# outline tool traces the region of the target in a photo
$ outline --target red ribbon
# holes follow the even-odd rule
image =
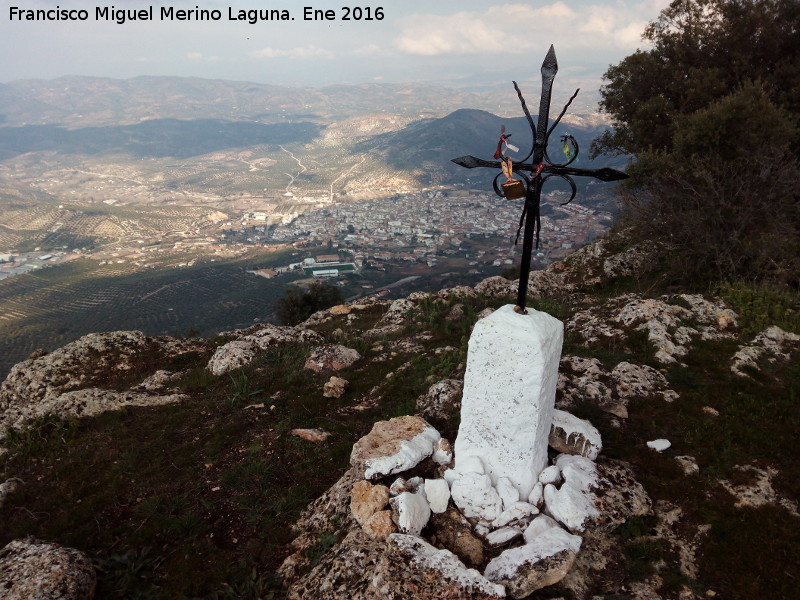
[[[501,134],[500,139],[497,146],[496,151],[494,154],[494,159],[499,159],[502,154],[502,147],[506,140],[506,139],[510,137],[510,134]]]

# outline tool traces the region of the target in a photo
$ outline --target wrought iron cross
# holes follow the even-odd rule
[[[571,97],[554,123],[548,128],[549,114],[552,86],[558,67],[554,49],[552,44],[541,67],[542,85],[537,128],[516,82],[513,83],[533,136],[533,145],[529,154],[519,162],[513,163],[513,171],[523,178],[525,185],[525,202],[520,224],[524,223],[523,248],[516,311],[527,315],[525,305],[534,239],[538,248],[541,225],[540,210],[541,192],[544,182],[551,177],[558,177],[569,183],[572,193],[566,205],[574,198],[578,191],[573,176],[586,176],[609,182],[627,178],[627,174],[611,168],[583,169],[568,167],[577,157],[579,150],[576,140],[570,136],[564,136],[564,143],[573,146],[565,163],[554,163],[547,154],[549,137],[564,115],[579,90]],[[486,167],[501,169],[501,161],[489,161],[470,156],[465,156],[451,160],[465,168]],[[502,172],[495,177],[493,188],[498,195],[504,196],[497,183]]]

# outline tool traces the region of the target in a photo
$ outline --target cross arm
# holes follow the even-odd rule
[[[542,173],[564,176],[583,176],[592,177],[600,180],[606,182],[616,181],[628,178],[628,175],[622,172],[611,168],[591,169],[584,169],[569,167],[562,167],[550,165],[545,165]],[[466,168],[472,168],[485,167],[497,169],[501,169],[501,163],[498,161],[489,161],[469,155],[453,159],[452,162]],[[530,163],[515,163],[513,167],[515,171],[536,171],[538,166]]]

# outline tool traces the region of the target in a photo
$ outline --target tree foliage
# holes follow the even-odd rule
[[[796,0],[675,0],[644,30],[643,39],[653,46],[651,50],[639,50],[608,69],[604,76],[606,83],[601,90],[601,108],[612,117],[613,129],[593,145],[594,151],[619,152],[637,155],[645,150],[671,150],[677,117],[702,109],[749,83],[758,82],[773,103],[795,115],[800,114],[800,3]]]
[[[627,153],[637,157],[629,169],[631,179],[621,188],[625,220],[633,227],[634,235],[668,242],[673,249],[669,262],[681,279],[703,282],[725,279],[773,279],[797,285],[800,271],[800,202],[798,194],[800,143],[800,46],[797,42],[800,4],[797,0],[674,0],[646,30],[643,37],[653,45],[651,50],[636,52],[606,72],[601,107],[612,116],[616,128],[595,141],[593,151]]]
[[[274,309],[279,322],[284,325],[295,325],[310,317],[313,313],[342,303],[342,298],[339,289],[320,281],[315,280],[305,289],[295,286],[289,287],[284,296],[277,301]]]

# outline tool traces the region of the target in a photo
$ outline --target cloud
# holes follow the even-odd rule
[[[203,57],[202,53],[198,52],[190,52],[186,54],[186,58],[190,60],[196,62],[198,62],[202,61]]]
[[[304,47],[297,47],[288,49],[280,48],[271,48],[269,47],[250,52],[250,56],[261,59],[286,58],[308,58],[312,57],[327,58],[333,58],[333,54],[328,50],[311,45]]]
[[[544,33],[546,44],[553,43],[562,48],[586,47],[634,49],[639,45],[647,17],[651,19],[654,5],[668,4],[668,0],[647,0],[637,3],[623,1],[610,5],[591,4],[574,10],[562,0],[537,7],[518,3],[510,3],[492,6],[482,12],[464,11],[448,15],[415,14],[404,19],[400,33],[394,41],[395,47],[405,54],[425,56],[495,54],[518,54],[542,47]]]

